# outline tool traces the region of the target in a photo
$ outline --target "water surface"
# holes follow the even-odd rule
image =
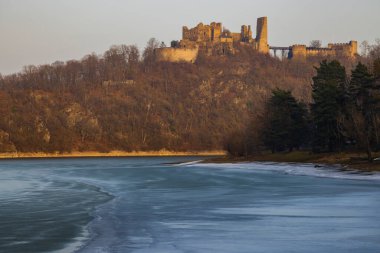
[[[268,163],[214,164],[185,163],[198,158],[135,158],[16,160],[0,161],[0,252],[79,252],[83,253],[114,252],[267,252],[380,252],[380,175],[358,174],[350,172],[342,172],[335,168],[315,168],[311,165],[274,164]]]

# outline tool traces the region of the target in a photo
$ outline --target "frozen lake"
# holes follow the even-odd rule
[[[312,165],[276,164],[271,163],[215,164],[190,163],[199,159],[191,157],[179,158],[141,158],[6,160],[0,161],[0,252],[77,252],[86,253],[119,252],[189,253],[198,252],[256,252],[260,253],[287,252],[330,252],[339,253],[355,252],[367,253],[380,252],[380,175],[342,172],[335,168],[316,168]]]

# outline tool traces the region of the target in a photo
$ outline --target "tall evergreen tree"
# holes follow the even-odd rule
[[[371,146],[373,141],[374,133],[376,126],[376,116],[378,113],[378,109],[380,100],[378,97],[379,87],[373,75],[369,71],[367,67],[360,62],[352,72],[351,79],[348,89],[348,95],[349,99],[348,108],[350,108],[350,119],[355,133],[355,137],[360,147],[365,148],[368,156],[368,160],[372,162],[372,153]]]
[[[291,152],[294,148],[298,148],[307,142],[308,131],[307,116],[307,110],[305,104],[296,101],[296,99],[292,96],[290,91],[286,91],[277,89],[273,93],[268,105],[267,123],[264,130],[263,141],[265,145],[274,152],[279,151],[283,151],[287,149]]]
[[[331,152],[342,146],[343,142],[343,138],[339,118],[343,115],[344,107],[344,95],[346,79],[346,75],[345,68],[337,61],[326,62],[326,60],[320,63],[320,67],[316,69],[318,74],[313,78],[313,82],[312,86],[313,90],[312,96],[314,101],[311,106],[311,111],[313,123],[313,147],[314,151],[323,151],[327,150]]]
[[[374,60],[373,65],[373,73],[375,78],[380,78],[380,58],[378,58]]]

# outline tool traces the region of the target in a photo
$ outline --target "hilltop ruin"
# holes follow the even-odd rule
[[[179,62],[183,61],[188,62],[195,62],[200,51],[208,55],[227,55],[235,53],[236,44],[247,46],[260,53],[269,54],[271,50],[275,56],[277,51],[281,51],[282,56],[291,59],[304,59],[310,56],[341,57],[347,57],[354,58],[357,54],[357,41],[352,41],[345,43],[335,44],[331,43],[325,48],[308,47],[305,45],[294,45],[286,47],[270,46],[268,43],[268,21],[267,17],[262,17],[257,19],[256,35],[253,39],[253,33],[250,25],[243,25],[240,32],[231,32],[227,29],[223,28],[222,23],[216,23],[214,22],[209,25],[199,24],[195,27],[190,29],[184,25],[182,32],[182,40],[178,41],[172,41],[171,47],[160,48],[156,50],[156,57],[158,61]]]

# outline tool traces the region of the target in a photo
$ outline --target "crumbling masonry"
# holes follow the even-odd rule
[[[182,32],[182,40],[172,42],[170,47],[156,49],[156,57],[158,61],[179,62],[195,62],[200,51],[208,55],[226,55],[235,53],[235,48],[237,44],[248,46],[260,53],[267,54],[272,50],[276,55],[276,51],[280,51],[289,58],[296,59],[304,59],[310,56],[325,56],[333,57],[337,56],[354,57],[357,55],[357,41],[351,41],[346,44],[328,44],[328,48],[315,48],[304,45],[295,45],[288,47],[273,47],[268,45],[268,22],[267,17],[262,17],[257,19],[256,37],[254,39],[251,26],[242,25],[240,33],[235,33],[223,28],[221,23],[214,22],[209,25],[199,24],[195,27],[190,29],[184,25]]]

